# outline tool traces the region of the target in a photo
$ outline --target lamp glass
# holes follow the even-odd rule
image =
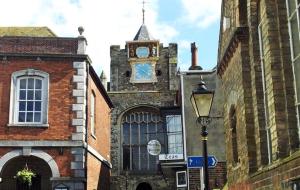
[[[212,103],[213,97],[213,93],[193,93],[191,99],[192,104],[196,113],[197,117],[205,117],[209,116],[210,111]]]

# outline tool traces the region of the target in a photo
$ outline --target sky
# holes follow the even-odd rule
[[[78,26],[83,26],[85,31],[82,35],[86,37],[88,44],[87,49],[87,53],[92,60],[92,64],[99,75],[103,70],[109,79],[110,65],[110,45],[119,45],[124,48],[125,42],[133,39],[142,23],[142,16],[143,0],[40,0],[0,0],[1,5],[0,18],[0,26],[48,26],[58,37],[77,37],[79,34],[77,30]],[[145,23],[152,36],[157,39],[167,47],[169,43],[178,43],[178,67],[182,71],[188,70],[191,63],[191,57],[190,44],[195,41],[198,48],[198,64],[205,69],[211,69],[217,65],[217,48],[218,48],[221,0],[145,0]]]

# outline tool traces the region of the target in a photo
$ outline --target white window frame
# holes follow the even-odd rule
[[[48,107],[49,85],[49,74],[45,72],[39,70],[31,69],[25,69],[27,70],[22,70],[12,73],[11,80],[10,102],[9,122],[8,126],[23,126],[42,127],[47,127],[49,126],[48,121]],[[41,122],[18,122],[18,115],[19,109],[18,98],[19,92],[20,90],[18,85],[20,80],[25,78],[34,78],[42,80],[42,95],[41,93],[42,98],[41,103],[42,101],[41,108]]]
[[[90,112],[90,122],[91,134],[95,139],[96,137],[95,122],[95,107],[96,107],[95,103],[96,103],[95,101],[96,97],[94,93],[94,92],[91,93]]]
[[[268,101],[266,85],[265,68],[265,59],[263,43],[262,26],[262,22],[260,22],[258,26],[259,47],[260,57],[260,62],[262,74],[263,95],[264,108],[265,126],[265,127],[267,135],[267,141],[268,159],[268,163],[271,164],[272,160],[272,154],[271,127],[269,124],[269,116]]]
[[[288,25],[290,41],[291,59],[292,61],[294,82],[295,96],[295,105],[297,117],[298,133],[299,139],[300,137],[300,101],[298,98],[297,93],[300,93],[300,92],[297,92],[296,76],[295,71],[295,62],[300,60],[300,54],[296,55],[294,55],[294,45],[293,43],[294,41],[292,33],[292,28],[291,21],[292,19],[295,15],[296,14],[297,19],[297,23],[298,31],[300,31],[300,9],[300,4],[297,5],[297,0],[294,0],[295,5],[296,5],[294,10],[290,11],[290,7],[289,0],[286,0],[287,9]],[[299,33],[298,39],[300,40],[300,32]]]
[[[181,119],[182,121],[181,115],[177,114],[179,115],[167,115],[166,118],[167,130],[168,146],[168,153],[171,154],[183,154],[183,138],[182,127],[182,123]],[[170,146],[169,148],[170,140],[172,140],[168,137],[175,136],[175,139],[177,135],[178,136],[180,135],[175,133],[180,133],[181,139],[181,145],[180,143],[181,148],[181,152],[178,152],[170,151]],[[182,131],[175,131],[175,132],[170,130],[170,127],[175,127],[172,125],[170,126],[168,121],[171,119],[175,118],[176,117],[180,117],[180,124],[178,124],[181,130]],[[176,139],[175,142],[173,143],[176,143]],[[176,134],[173,134],[174,133]]]
[[[177,171],[176,174],[176,183],[177,187],[187,187],[187,178],[186,171]],[[178,176],[179,174],[183,173],[184,173],[185,179],[185,184],[179,184],[178,181],[179,183]]]

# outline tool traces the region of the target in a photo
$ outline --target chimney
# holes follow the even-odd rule
[[[197,49],[196,45],[194,41],[192,44],[191,42],[191,52],[192,56],[191,60],[192,62],[190,67],[189,70],[202,70],[202,67],[200,66],[198,66],[198,47]]]

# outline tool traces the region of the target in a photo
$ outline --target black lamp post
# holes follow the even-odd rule
[[[199,84],[197,89],[192,91],[192,94],[190,98],[193,107],[197,116],[197,120],[200,124],[202,128],[202,134],[201,132],[203,145],[204,166],[204,171],[205,179],[204,177],[205,190],[210,190],[209,183],[208,163],[207,142],[208,137],[207,139],[208,134],[207,130],[207,126],[210,121],[210,120],[209,116],[212,104],[214,93],[214,91],[207,90],[205,83],[201,77],[201,80]]]

